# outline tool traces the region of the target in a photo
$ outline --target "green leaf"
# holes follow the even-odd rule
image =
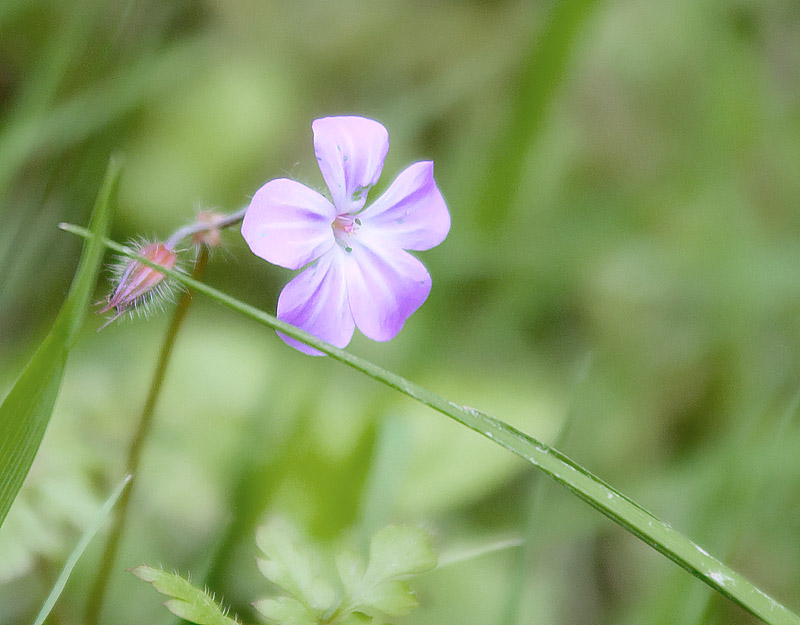
[[[213,598],[203,591],[195,587],[183,577],[144,565],[131,569],[132,573],[144,581],[151,583],[156,590],[165,595],[172,598],[164,604],[172,613],[179,617],[199,625],[238,625],[238,621],[227,616],[225,612]]]
[[[335,559],[338,572],[346,594],[351,597],[358,595],[360,591],[365,570],[365,564],[363,558],[358,554],[350,550],[346,550],[337,554]]]
[[[265,577],[291,595],[311,608],[319,615],[328,610],[336,600],[335,588],[324,577],[325,569],[320,555],[286,520],[279,518],[274,518],[257,530],[256,543],[268,559],[259,559],[257,563]]]
[[[283,625],[317,625],[320,621],[319,617],[312,612],[306,605],[295,599],[288,597],[282,597],[274,599],[266,599],[258,601],[253,604],[256,610],[267,618]]]
[[[111,249],[154,268],[194,291],[205,295],[236,312],[314,348],[379,382],[445,415],[531,463],[565,488],[629,532],[682,567],[718,592],[732,600],[765,622],[774,625],[800,625],[800,617],[762,591],[751,582],[635,502],[607,484],[558,450],[494,417],[469,407],[457,404],[398,375],[326,342],[269,314],[191,278],[178,271],[163,269],[118,243],[106,239],[102,242]],[[81,227],[63,225],[64,229],[84,237],[94,236]]]
[[[0,524],[1,526],[28,472],[40,445],[56,400],[68,354],[75,341],[93,291],[104,253],[104,246],[101,239],[108,231],[113,201],[120,175],[120,165],[117,160],[111,159],[93,211],[89,230],[94,236],[85,243],[79,265],[68,296],[50,332],[37,350],[0,406]]]
[[[389,616],[396,617],[407,616],[415,608],[419,605],[411,590],[406,583],[399,581],[386,581],[371,590],[369,594],[362,600],[361,606],[375,609]]]
[[[260,569],[268,579],[293,596],[262,600],[254,604],[257,610],[269,619],[284,625],[313,625],[322,621],[362,623],[369,620],[368,616],[404,616],[410,613],[418,604],[409,588],[398,579],[430,569],[436,565],[436,557],[431,548],[428,536],[419,529],[391,526],[376,532],[371,541],[371,558],[368,567],[360,555],[348,550],[336,555],[336,564],[344,589],[344,597],[335,612],[331,613],[337,598],[334,589],[322,576],[321,556],[284,520],[275,518],[257,531],[257,544],[270,558],[258,562]]]
[[[49,614],[63,590],[69,577],[77,562],[94,536],[110,513],[131,478],[130,474],[119,484],[98,511],[90,524],[86,528],[76,546],[69,556],[52,590],[48,596],[35,620],[33,625],[42,625]]]
[[[354,612],[342,616],[337,622],[337,625],[367,625],[368,623],[372,623],[372,625],[390,625],[381,621],[379,622],[374,620],[370,617],[362,613]]]
[[[378,583],[382,581],[425,572],[435,568],[437,561],[437,556],[431,545],[430,538],[427,532],[417,528],[391,525],[378,530],[372,537],[370,544],[370,558],[365,577]]]
[[[365,570],[361,558],[349,551],[338,554],[336,561],[346,594],[346,605],[349,610],[372,612],[376,610],[388,616],[398,617],[408,615],[418,604],[409,587],[399,579],[430,570],[437,565],[437,557],[431,546],[428,534],[420,529],[401,526],[387,526],[377,531],[370,541],[370,560]]]
[[[513,106],[501,137],[493,147],[482,185],[477,194],[476,203],[484,209],[480,213],[481,227],[497,233],[507,224],[518,196],[519,180],[524,179],[525,157],[542,129],[551,104],[555,99],[554,94],[563,80],[569,76],[570,60],[578,46],[574,43],[580,40],[592,9],[598,4],[596,0],[563,0],[553,4],[546,25],[532,29],[531,46],[526,55],[528,60],[521,75],[515,79],[515,92],[509,99]]]

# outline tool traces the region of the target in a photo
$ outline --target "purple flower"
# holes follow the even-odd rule
[[[332,200],[297,182],[285,178],[269,181],[256,192],[245,214],[241,232],[252,251],[264,260],[291,269],[306,268],[285,286],[278,300],[277,317],[341,348],[349,344],[356,324],[364,335],[376,341],[389,341],[401,330],[406,319],[424,303],[431,289],[431,277],[421,262],[405,250],[427,250],[442,242],[450,229],[450,215],[433,178],[433,162],[417,162],[406,168],[377,200],[365,208],[368,191],[379,178],[389,146],[387,130],[378,122],[360,117],[329,117],[315,120],[312,125],[315,153]],[[307,354],[321,356],[320,352],[281,334],[286,343]]]

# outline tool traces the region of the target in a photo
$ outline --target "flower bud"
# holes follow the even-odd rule
[[[98,313],[102,314],[113,310],[113,316],[99,329],[102,329],[125,313],[145,314],[151,307],[162,305],[165,300],[170,299],[171,285],[165,278],[164,274],[155,269],[136,260],[126,258],[114,269],[117,285],[104,306]],[[167,269],[171,269],[176,265],[177,255],[173,249],[162,243],[138,244],[137,254]]]

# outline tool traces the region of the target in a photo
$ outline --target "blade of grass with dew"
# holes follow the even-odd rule
[[[687,492],[687,500],[682,504],[692,509],[691,532],[727,561],[731,561],[742,555],[739,550],[741,538],[748,537],[750,542],[763,543],[752,523],[760,510],[780,511],[786,492],[769,486],[781,473],[781,460],[796,456],[789,426],[800,417],[800,392],[799,390],[769,431],[764,428],[764,420],[757,418],[757,413],[771,414],[766,406],[741,412],[738,427],[732,428],[724,442],[707,451],[688,469],[683,462],[678,472],[681,492]],[[659,578],[646,601],[637,609],[626,615],[631,622],[643,622],[653,625],[709,625],[712,612],[717,611],[717,616],[730,615],[730,606],[715,600],[720,597],[704,587],[692,586],[687,577],[670,573]],[[742,449],[747,449],[750,462],[741,463]],[[772,535],[761,532],[763,540]]]
[[[547,486],[553,487],[551,483],[544,483],[541,474],[535,474],[529,488],[526,514],[524,521],[521,548],[515,555],[514,561],[511,566],[511,582],[500,621],[500,625],[514,625],[518,623],[525,595],[526,572],[532,569],[534,545],[538,535],[537,530],[540,512],[544,507],[545,498],[549,493]],[[554,442],[555,448],[563,448],[571,431],[577,414],[576,405],[578,392],[587,380],[593,359],[592,354],[588,354],[579,367],[572,386],[569,405]]]
[[[104,253],[104,246],[99,238],[108,232],[112,205],[120,174],[120,163],[113,158],[109,165],[92,214],[90,229],[96,237],[86,241],[74,280],[67,298],[50,332],[39,347],[0,406],[0,524],[1,526],[28,472],[40,445],[54,406],[68,354],[75,341],[95,286]]]
[[[766,500],[782,496],[773,489],[768,489],[769,478],[778,474],[779,469],[776,465],[786,454],[787,435],[792,425],[796,425],[800,420],[800,390],[798,390],[784,411],[764,447],[764,451],[754,457],[759,459],[754,467],[745,470],[740,466],[734,465],[726,468],[726,487],[730,489],[739,488],[742,494],[737,508],[739,512],[733,523],[730,523],[723,541],[725,553],[732,557],[736,552],[747,530],[752,528],[755,511],[766,504],[767,509],[774,509]],[[695,621],[696,625],[707,625],[719,621],[720,614],[715,614],[715,595],[707,593],[700,613]],[[753,440],[752,432],[748,431],[746,437],[741,437],[734,443],[740,450],[746,442]],[[758,501],[759,493],[767,493],[766,497]]]
[[[114,490],[98,511],[93,519],[84,531],[75,547],[67,559],[61,572],[35,620],[33,625],[42,625],[54,606],[65,586],[72,571],[85,550],[110,513],[132,476],[128,475]]]
[[[398,375],[326,342],[269,314],[191,278],[182,272],[165,269],[116,242],[102,238],[103,243],[111,249],[156,269],[187,287],[265,326],[281,332],[330,356],[334,359],[457,421],[531,463],[575,495],[638,538],[682,567],[711,587],[770,625],[800,625],[800,617],[762,591],[748,580],[630,499],[557,450],[494,417],[473,408],[457,404]],[[84,228],[68,224],[60,224],[63,230],[85,237],[95,237]]]

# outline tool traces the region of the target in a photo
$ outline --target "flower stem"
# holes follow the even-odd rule
[[[168,249],[173,249],[181,240],[202,232],[214,229],[221,230],[237,224],[243,220],[247,207],[245,207],[235,212],[221,217],[212,223],[208,223],[196,222],[180,228],[171,235],[165,244]]]
[[[103,553],[98,571],[88,597],[85,615],[85,625],[98,625],[103,602],[127,520],[127,514],[132,494],[136,485],[142,450],[151,428],[154,411],[171,357],[176,338],[192,299],[192,291],[186,290],[182,295],[176,307],[160,352],[151,384],[128,454],[125,473],[132,476],[130,485],[121,495]],[[199,253],[191,275],[196,279],[201,276],[208,259],[208,249],[204,246],[199,246]]]

